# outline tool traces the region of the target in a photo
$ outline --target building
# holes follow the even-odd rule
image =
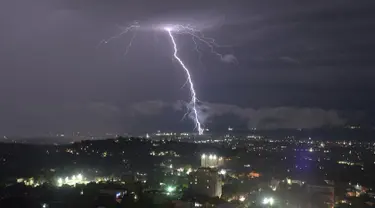
[[[307,191],[310,198],[310,206],[308,207],[316,208],[329,208],[334,207],[335,202],[334,201],[334,188],[333,186],[325,185],[309,185],[311,184],[307,185]]]
[[[210,155],[203,154],[201,157],[201,167],[210,168],[215,168],[219,167],[223,165],[223,158],[218,156],[214,154],[208,154]]]
[[[195,172],[190,174],[189,182],[189,186],[192,193],[196,195],[199,195],[211,197],[221,197],[222,191],[222,183],[220,175],[218,173],[217,169],[216,169],[201,167]]]

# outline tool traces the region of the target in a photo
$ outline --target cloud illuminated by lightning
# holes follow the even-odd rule
[[[199,135],[202,135],[204,133],[203,122],[204,118],[200,114],[200,108],[199,110],[197,95],[194,87],[194,83],[190,72],[188,68],[178,55],[178,47],[175,38],[174,34],[181,35],[187,35],[191,36],[192,40],[195,45],[195,50],[199,55],[199,61],[201,61],[203,54],[204,47],[199,47],[200,43],[207,47],[211,53],[218,57],[221,61],[229,63],[237,62],[234,56],[230,54],[223,54],[219,53],[216,49],[225,47],[229,46],[222,46],[216,43],[215,39],[206,36],[199,30],[195,28],[190,25],[172,24],[159,24],[150,26],[144,25],[141,26],[138,22],[134,22],[134,23],[127,27],[123,28],[120,33],[107,39],[101,41],[98,46],[109,43],[111,41],[122,37],[131,32],[133,33],[129,42],[126,47],[124,55],[126,55],[133,44],[133,42],[136,37],[138,30],[158,32],[166,32],[170,38],[173,45],[174,53],[173,52],[174,59],[176,59],[181,67],[183,68],[186,74],[187,79],[185,84],[189,84],[189,88],[191,96],[191,100],[187,105],[188,111],[186,115],[190,115],[195,124],[195,128],[197,129]]]

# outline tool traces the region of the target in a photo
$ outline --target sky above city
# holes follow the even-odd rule
[[[202,55],[200,60],[190,36],[181,34],[175,36],[179,47],[179,54],[191,71],[202,111],[202,120],[207,128],[218,129],[234,126],[243,129],[313,128],[343,126],[350,124],[373,125],[375,113],[374,88],[375,68],[375,2],[371,0],[352,1],[334,0],[301,1],[297,0],[256,1],[248,0],[214,0],[196,1],[162,0],[153,1],[147,0],[45,0],[1,0],[0,5],[0,135],[36,135],[48,132],[143,132],[159,130],[192,131],[195,125],[188,117],[183,118],[186,111],[185,103],[190,100],[185,73],[173,58],[173,49],[167,33],[150,29],[149,25],[176,24],[188,24],[197,28],[223,46],[216,50],[226,56],[221,60],[202,45]],[[104,45],[100,42],[117,34],[135,21],[147,29],[138,32],[126,56],[124,54],[133,34],[127,34]]]

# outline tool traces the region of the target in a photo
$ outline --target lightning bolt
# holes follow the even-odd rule
[[[203,55],[200,49],[199,48],[198,44],[195,37],[193,35],[192,38],[193,43],[194,41],[195,49],[194,49],[198,54],[198,58],[201,65],[203,65],[202,62],[202,57]]]
[[[175,59],[176,59],[184,70],[187,76],[187,80],[190,86],[191,99],[192,111],[194,115],[194,119],[196,127],[198,131],[198,134],[201,135],[203,134],[204,130],[200,121],[199,120],[198,112],[197,107],[197,101],[198,101],[195,90],[191,75],[189,70],[181,59],[179,58],[178,53],[177,45],[175,41],[175,39],[170,28],[166,28],[165,30],[167,31],[171,40],[173,44],[174,54],[173,54]]]
[[[137,34],[137,32],[136,30],[133,34],[133,35],[130,40],[129,43],[126,48],[124,55],[125,56],[128,54],[129,50],[130,49]]]
[[[122,30],[120,33],[113,36],[109,38],[101,40],[97,46],[98,47],[99,47],[103,44],[107,44],[113,40],[118,39],[130,32],[133,32],[133,35],[132,35],[130,40],[126,47],[124,54],[125,57],[128,54],[129,50],[130,49],[137,34],[137,30],[140,26],[138,22],[136,22],[125,28],[121,28]],[[134,32],[132,31],[135,30]]]
[[[159,24],[155,25],[141,25],[135,20],[130,26],[120,28],[121,32],[109,38],[103,40],[97,45],[107,44],[113,40],[121,38],[129,33],[133,33],[125,49],[124,56],[126,56],[133,44],[133,42],[137,35],[138,30],[142,28],[142,31],[149,31],[150,29],[154,32],[167,32],[173,45],[174,52],[173,55],[174,59],[176,59],[185,72],[186,76],[186,81],[182,87],[189,84],[191,100],[186,106],[188,110],[184,117],[188,115],[192,115],[191,117],[195,124],[195,128],[200,136],[204,133],[203,124],[203,118],[200,114],[201,110],[201,106],[198,105],[199,100],[197,99],[197,95],[194,86],[193,80],[189,69],[188,68],[178,55],[178,49],[174,35],[174,34],[183,35],[187,35],[191,37],[194,44],[194,49],[198,54],[199,61],[202,65],[202,60],[204,48],[208,49],[212,54],[220,58],[221,61],[224,61],[225,55],[218,52],[217,49],[225,47],[232,47],[220,45],[216,43],[215,39],[205,36],[201,30],[195,28],[190,25],[173,24],[169,25],[163,25]]]
[[[173,25],[169,27],[165,27],[179,34],[186,34],[191,36],[195,45],[195,51],[199,54],[199,58],[200,60],[202,56],[202,52],[199,50],[197,41],[201,42],[202,43],[208,47],[211,53],[218,57],[219,57],[220,60],[223,60],[224,56],[223,54],[219,53],[216,49],[220,48],[233,47],[229,45],[220,45],[216,42],[214,38],[206,37],[201,31],[194,28],[189,25],[185,26],[186,25]]]

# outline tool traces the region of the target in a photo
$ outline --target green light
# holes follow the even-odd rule
[[[176,187],[170,186],[167,187],[167,192],[170,193],[175,191],[176,189]]]

